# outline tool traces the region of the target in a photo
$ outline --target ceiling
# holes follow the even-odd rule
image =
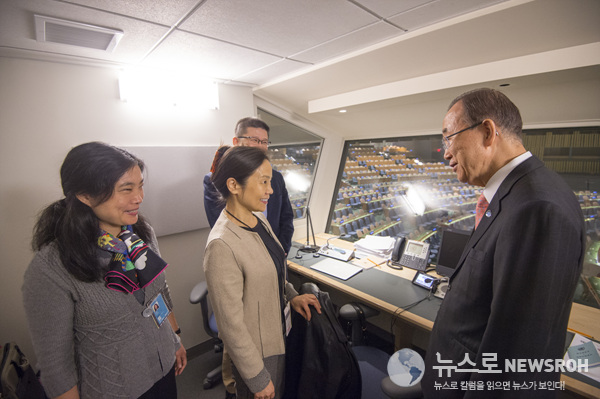
[[[329,130],[350,137],[360,137],[367,128],[385,135],[398,130],[398,105],[405,105],[402,130],[423,130],[423,123],[411,127],[411,117],[421,117],[422,112],[411,112],[416,103],[445,104],[450,96],[468,86],[512,80],[523,86],[554,81],[554,73],[564,80],[599,79],[600,2],[596,0],[259,0],[252,1],[233,0],[0,0],[0,55],[119,67],[140,66],[187,72],[216,79],[222,83],[252,86],[257,96],[272,102]],[[124,35],[112,52],[36,40],[34,18],[35,14],[123,31]],[[597,53],[583,60],[580,54]],[[349,110],[345,115],[338,114],[341,107]],[[538,76],[531,84],[527,77]]]

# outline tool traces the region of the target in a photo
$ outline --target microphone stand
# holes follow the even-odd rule
[[[306,241],[304,246],[299,249],[299,251],[310,253],[314,253],[319,251],[320,247],[316,245],[316,242],[314,234],[314,229],[312,223],[312,219],[310,213],[309,207],[307,205],[306,207],[307,229],[307,236]],[[310,232],[312,232],[313,245],[310,245]]]

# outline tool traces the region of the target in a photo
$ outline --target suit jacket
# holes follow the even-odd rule
[[[294,230],[293,219],[293,212],[283,177],[280,172],[273,170],[273,174],[271,183],[273,192],[269,198],[267,212],[267,219],[285,252],[289,253]],[[212,173],[207,173],[204,178],[204,205],[207,218],[212,229],[225,205],[220,200],[220,195],[210,180]]]
[[[426,358],[426,370],[422,383],[425,398],[466,397],[482,397],[482,391],[461,390],[461,381],[504,381],[521,383],[525,382],[558,381],[559,373],[545,372],[505,373],[505,359],[559,359],[563,358],[568,320],[575,288],[581,271],[585,244],[583,216],[579,204],[572,191],[558,175],[544,167],[542,162],[535,157],[531,157],[516,167],[501,184],[479,226],[473,233],[449,282],[449,288],[435,321]],[[488,363],[491,369],[500,369],[503,373],[452,372],[449,378],[444,371],[442,378],[433,366],[453,365],[461,369],[485,369],[483,361],[491,358],[489,354],[497,354],[497,360]],[[508,391],[487,391],[487,397],[553,397],[556,391],[540,390],[516,390]],[[458,390],[436,390],[434,385],[447,382],[457,384]],[[446,365],[436,360],[437,352],[441,360],[452,361]],[[463,363],[467,356],[474,365]]]

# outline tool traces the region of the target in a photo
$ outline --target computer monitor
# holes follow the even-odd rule
[[[436,272],[440,275],[445,276],[450,276],[454,271],[465,247],[471,235],[471,231],[466,231],[448,227],[443,230],[436,268]]]

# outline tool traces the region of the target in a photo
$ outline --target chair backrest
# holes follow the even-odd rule
[[[202,281],[197,284],[192,290],[190,294],[190,303],[195,304],[200,303],[203,321],[203,326],[206,333],[210,336],[214,338],[218,338],[218,332],[212,309],[208,296],[208,292],[207,285],[206,281]]]

